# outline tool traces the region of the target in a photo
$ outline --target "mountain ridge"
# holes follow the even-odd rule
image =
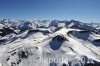
[[[77,21],[73,20],[69,21],[65,20],[66,21],[52,20],[53,21],[46,20],[40,21],[42,20],[24,21],[13,21],[9,20],[9,21],[4,20],[3,22],[1,19],[0,24],[0,65],[3,66],[40,66],[40,65],[43,66],[88,66],[90,65],[95,66],[99,66],[100,64],[100,51],[99,53],[100,47],[100,29],[96,29],[98,28],[93,25],[95,24],[84,23]],[[63,59],[58,62],[55,62],[55,60],[58,60],[62,58]],[[48,61],[46,63],[46,59],[50,61]]]

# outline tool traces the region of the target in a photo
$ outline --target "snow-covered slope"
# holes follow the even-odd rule
[[[86,23],[82,23],[78,21],[70,20],[72,21],[63,21],[55,20],[51,21],[47,20],[39,21],[41,20],[25,21],[21,21],[1,20],[0,23],[0,66],[100,66],[100,34],[99,30],[94,27]]]

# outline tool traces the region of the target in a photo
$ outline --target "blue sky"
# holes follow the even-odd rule
[[[6,18],[7,19],[13,19],[17,20],[18,19],[23,19],[21,20],[26,19],[24,20],[32,19],[33,17],[37,19],[43,19],[41,20],[45,19],[54,20],[52,19],[65,20],[70,20],[72,19],[84,22],[100,22],[100,0],[0,0],[0,19]]]

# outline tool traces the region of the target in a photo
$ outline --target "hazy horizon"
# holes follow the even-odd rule
[[[29,20],[34,18],[42,20],[73,20],[71,19],[83,22],[90,22],[99,23],[100,19],[100,14],[99,16],[100,10],[100,0],[0,0],[0,20],[6,18],[4,19],[20,20]]]

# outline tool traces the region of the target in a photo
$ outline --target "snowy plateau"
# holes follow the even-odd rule
[[[28,21],[22,20],[14,21],[16,20],[8,20],[4,19],[0,21],[0,66],[100,66],[100,24],[90,23],[83,23],[79,21],[71,20],[72,21],[63,20],[65,21],[55,20],[36,20],[36,19]]]

